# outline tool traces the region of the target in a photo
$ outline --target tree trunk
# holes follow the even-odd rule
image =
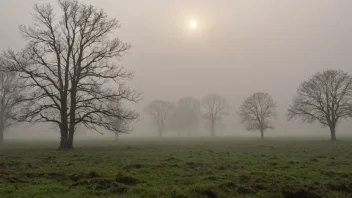
[[[61,133],[60,142],[59,150],[66,150],[67,140],[67,135],[68,137],[67,130],[68,132],[67,128],[66,130],[61,129]]]
[[[211,121],[211,130],[212,136],[215,136],[215,121]]]
[[[2,128],[0,128],[0,143],[1,145],[4,141],[4,129]]]
[[[261,139],[264,139],[264,131],[262,130],[260,130],[261,134]]]
[[[5,120],[2,116],[1,118],[2,120],[0,122],[0,144],[4,142],[4,138],[5,124],[6,121]]]
[[[70,115],[68,136],[67,145],[67,150],[71,150],[73,149],[73,145],[74,135],[76,127],[76,112],[75,114],[76,106],[76,99],[77,87],[74,81],[72,83],[71,93],[70,97],[71,95],[70,101],[71,99],[70,111],[69,115]],[[74,71],[74,76],[76,76],[76,71]]]
[[[68,123],[67,106],[67,102],[65,99],[66,96],[64,96],[62,102],[61,100],[61,104],[62,108],[60,113],[61,119],[61,124],[59,125],[60,129],[60,143],[59,150],[67,150],[68,128]]]
[[[336,137],[336,131],[334,126],[330,126],[331,137],[331,141],[336,141],[337,140]]]
[[[65,135],[61,137],[60,146],[59,145],[59,150],[72,150],[73,148],[72,144],[73,142],[73,136],[71,140],[71,135],[68,135],[68,134],[67,130],[66,133],[64,132],[61,133],[64,134],[65,134]]]
[[[69,150],[73,149],[73,133],[70,133],[70,130],[68,130],[67,124],[66,126],[62,126],[61,129],[61,138],[60,143],[59,150]]]
[[[67,147],[68,150],[72,150],[73,149],[73,145],[74,133],[75,132],[74,128],[72,129],[70,129],[69,134],[68,142]]]
[[[115,133],[115,140],[118,141],[118,137],[119,135],[116,131]]]

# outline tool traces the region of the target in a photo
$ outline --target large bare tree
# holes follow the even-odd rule
[[[229,106],[225,98],[219,95],[215,94],[210,94],[205,96],[202,100],[202,105],[204,110],[203,115],[204,118],[210,123],[211,127],[211,135],[215,137],[215,126],[217,122],[221,121],[224,117],[229,115]]]
[[[300,118],[302,122],[312,123],[316,121],[320,123],[323,126],[328,126],[331,133],[331,140],[336,141],[336,127],[339,121],[344,118],[348,118],[351,114],[352,90],[352,77],[346,72],[334,70],[325,70],[327,71],[320,72],[314,75],[308,80],[302,83],[297,90],[297,95],[293,98],[293,103],[288,110],[288,119],[291,120],[296,118]]]
[[[276,118],[276,110],[277,104],[269,94],[265,93],[257,92],[259,93],[255,93],[246,99],[242,105],[237,113],[240,118],[241,122],[246,125],[246,129],[250,131],[253,130],[259,130],[261,133],[261,138],[264,139],[264,132],[268,129],[272,129],[273,127],[270,122],[270,119]]]
[[[22,99],[23,86],[23,82],[15,72],[6,71],[6,64],[7,64],[5,60],[0,58],[0,115],[0,143],[3,143],[4,139],[4,134],[7,129],[17,122],[16,121],[15,118],[19,111],[19,105]]]
[[[38,122],[50,122],[59,127],[61,135],[60,149],[72,149],[75,130],[78,125],[83,125],[91,130],[100,131],[104,129],[111,130],[111,119],[125,120],[134,119],[137,114],[133,111],[124,108],[123,112],[118,104],[128,101],[137,102],[141,96],[126,86],[126,82],[132,79],[133,73],[116,64],[116,60],[124,55],[131,46],[122,42],[117,38],[109,38],[116,34],[115,30],[120,27],[119,22],[115,19],[110,19],[104,11],[75,0],[57,0],[57,9],[50,4],[34,5],[34,16],[35,26],[21,26],[20,30],[23,36],[27,41],[27,47],[19,53],[9,51],[5,54],[6,58],[12,61],[11,70],[19,73],[22,78],[27,80],[26,89],[29,93],[25,97],[26,105],[20,117],[21,121]]]
[[[162,137],[162,136],[166,129],[172,112],[174,108],[174,104],[172,102],[161,100],[154,100],[156,101],[152,101],[145,109],[145,112],[152,117],[153,121],[153,124],[156,126],[160,137]]]

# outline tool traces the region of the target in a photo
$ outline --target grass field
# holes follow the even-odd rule
[[[90,142],[77,142],[75,150],[67,152],[56,151],[57,142],[10,142],[0,146],[0,197],[152,197],[271,197],[303,198],[308,197],[330,197],[335,198],[352,197],[352,141],[348,140],[335,142],[319,140],[291,140],[279,139],[265,140],[225,138],[218,138],[212,139],[200,138],[191,140],[181,139],[173,140],[169,139],[159,140],[130,140]]]

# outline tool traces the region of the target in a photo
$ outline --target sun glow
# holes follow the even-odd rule
[[[189,23],[189,27],[192,29],[196,29],[198,26],[198,25],[197,21],[193,20],[192,19]]]

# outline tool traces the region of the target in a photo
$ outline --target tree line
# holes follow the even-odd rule
[[[288,121],[298,119],[304,123],[312,123],[317,122],[324,126],[329,127],[332,141],[336,141],[336,127],[341,119],[347,119],[352,117],[352,76],[346,72],[335,70],[327,70],[317,73],[299,85],[297,89],[296,94],[288,110],[287,117]],[[167,130],[185,131],[189,134],[199,126],[199,119],[204,119],[211,127],[211,135],[215,137],[215,129],[216,123],[222,120],[225,116],[229,115],[229,105],[224,97],[216,94],[211,94],[206,96],[200,101],[190,97],[180,99],[176,104],[168,101],[156,100],[152,102],[146,107],[145,112],[151,116],[160,136]],[[245,99],[243,103],[237,111],[240,122],[244,124],[248,131],[256,130],[260,132],[262,140],[266,131],[274,128],[272,122],[277,116],[277,102],[267,93],[257,92]]]

